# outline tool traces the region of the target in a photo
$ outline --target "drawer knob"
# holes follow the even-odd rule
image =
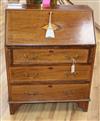
[[[52,67],[48,67],[48,69],[52,70],[54,68]]]
[[[75,74],[76,69],[76,65],[74,64],[76,64],[76,60],[73,58],[72,60],[71,71],[72,74]]]
[[[52,85],[48,85],[49,88],[52,88]]]
[[[49,53],[54,53],[54,51],[53,50],[49,50]]]

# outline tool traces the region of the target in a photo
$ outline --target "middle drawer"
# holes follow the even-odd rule
[[[76,65],[76,69],[74,70],[76,70],[74,74],[72,73],[71,72],[71,66],[69,65],[65,66],[65,65],[61,66],[41,66],[25,67],[10,67],[9,74],[10,72],[10,79],[11,83],[28,83],[33,82],[37,81],[35,82],[41,81],[41,82],[45,81],[46,82],[50,81],[51,82],[55,81],[59,82],[64,81],[70,80],[68,81],[73,81],[77,80],[75,81],[83,80],[88,81],[90,80],[91,72],[91,66],[89,65]]]

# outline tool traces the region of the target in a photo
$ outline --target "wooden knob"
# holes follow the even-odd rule
[[[49,53],[54,53],[54,51],[53,50],[49,50]]]
[[[48,69],[53,69],[53,67],[48,67]]]
[[[52,88],[52,85],[48,85],[49,88]]]

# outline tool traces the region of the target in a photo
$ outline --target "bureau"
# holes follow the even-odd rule
[[[10,114],[14,114],[17,109],[21,104],[28,103],[53,102],[76,102],[79,106],[81,108],[85,111],[87,111],[90,98],[91,85],[92,79],[96,45],[95,38],[93,18],[93,12],[89,7],[85,6],[56,6],[56,8],[52,8],[46,9],[33,6],[20,5],[20,7],[16,6],[13,8],[8,7],[6,10],[6,37],[5,46],[6,64],[7,70],[8,90],[9,100]],[[45,37],[46,31],[46,25],[48,25],[49,14],[52,10],[52,23],[53,29],[55,36],[54,38],[49,38]]]

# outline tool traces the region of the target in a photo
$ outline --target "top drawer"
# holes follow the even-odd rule
[[[38,49],[34,48],[16,48],[18,49],[13,49],[13,64],[17,65],[18,64],[26,65],[29,64],[27,65],[36,64],[53,64],[53,63],[55,64],[60,63],[58,64],[63,63],[72,63],[72,60],[75,59],[76,63],[87,63],[88,57],[88,53],[89,55],[88,49],[57,49],[59,48],[54,49],[50,49],[42,48]]]

